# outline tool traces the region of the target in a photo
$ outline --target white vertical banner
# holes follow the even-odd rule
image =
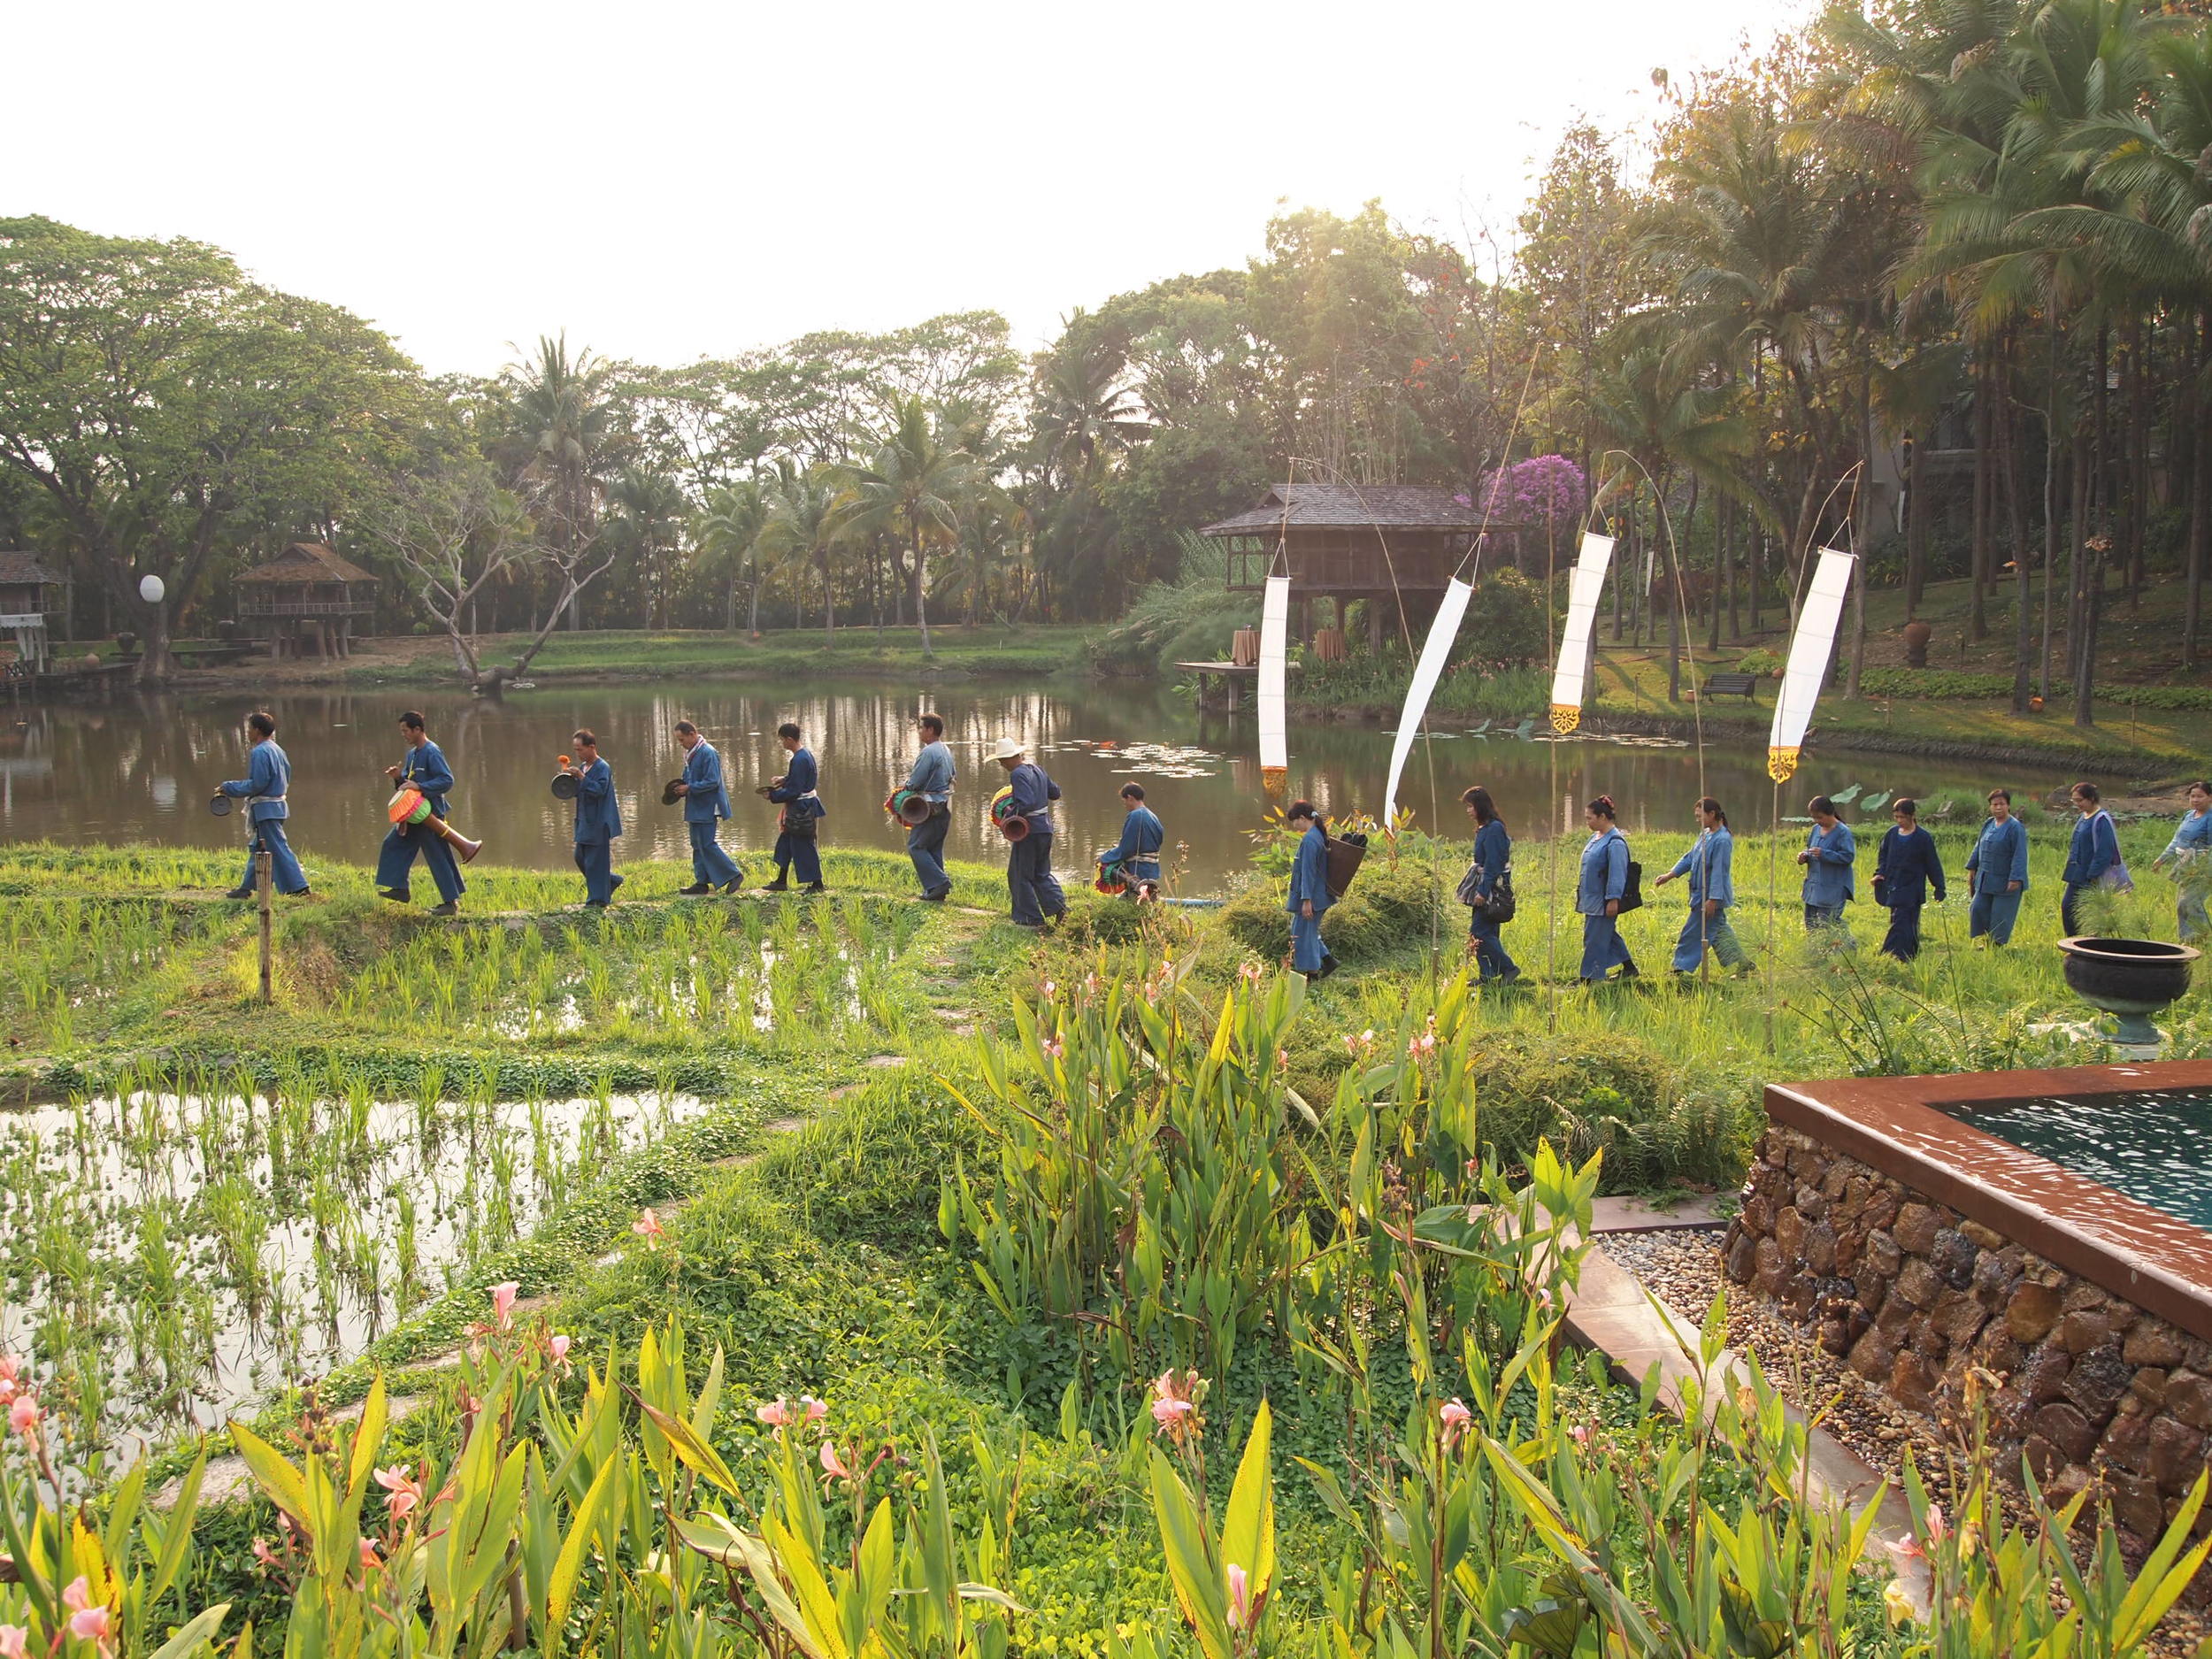
[[[1788,780],[1796,772],[1802,747],[1825,679],[1844,603],[1855,566],[1855,555],[1823,547],[1797,622],[1776,705],[1770,739],[1769,774],[1777,783]]]
[[[1385,826],[1388,827],[1395,822],[1397,791],[1405,764],[1428,704],[1445,666],[1471,597],[1471,584],[1455,576],[1449,582],[1412,675],[1393,747],[1386,795]]]
[[[1616,543],[1615,538],[1585,533],[1581,538],[1577,561],[1571,576],[1567,613],[1551,691],[1550,719],[1554,729],[1563,736],[1578,728],[1590,664],[1595,618]]]
[[[1270,794],[1279,794],[1286,783],[1286,664],[1290,577],[1271,575],[1265,580],[1257,680],[1257,717],[1259,748],[1263,780]]]

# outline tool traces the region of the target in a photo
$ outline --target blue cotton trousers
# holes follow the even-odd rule
[[[411,867],[419,855],[429,869],[442,902],[455,902],[466,888],[455,856],[445,840],[426,826],[394,826],[381,845],[375,880],[377,887],[403,894],[409,892]]]
[[[1748,956],[1733,931],[1724,904],[1715,916],[1704,916],[1701,902],[1692,905],[1676,944],[1671,964],[1677,972],[1690,973],[1701,968],[1705,949],[1709,947],[1722,967],[1732,970],[1748,965]]]
[[[822,870],[818,848],[818,834],[797,835],[787,830],[779,833],[773,854],[779,879],[786,879],[787,873],[795,873],[803,884],[812,885],[822,881]]]
[[[742,871],[718,842],[718,819],[710,818],[687,820],[695,881],[718,887],[742,880]]]
[[[941,857],[949,826],[950,818],[949,808],[936,804],[930,816],[920,824],[910,827],[906,849],[925,895],[933,898],[949,893],[951,883]]]
[[[587,881],[587,902],[604,905],[611,902],[615,889],[623,884],[625,878],[611,872],[611,841],[577,842],[574,849],[574,861]]]
[[[1520,969],[1502,947],[1500,926],[1479,910],[1472,910],[1470,936],[1472,941],[1480,980],[1486,981],[1495,979],[1510,979],[1517,976]]]
[[[1045,918],[1063,916],[1067,909],[1065,896],[1050,867],[1053,835],[1034,833],[1009,845],[1008,878],[1012,920],[1020,926],[1041,926]]]
[[[1633,971],[1636,964],[1619,933],[1617,917],[1601,914],[1584,916],[1584,950],[1578,976],[1586,981],[1601,980],[1615,965]]]
[[[1321,918],[1318,915],[1310,918],[1294,913],[1291,917],[1291,927],[1294,970],[1304,973],[1318,972],[1324,965],[1327,954],[1322,939]]]
[[[1977,938],[1987,935],[1994,946],[2006,946],[2011,939],[2021,907],[2023,894],[2010,891],[1978,891],[1973,897],[1970,909],[1970,937]]]
[[[271,819],[253,825],[242,887],[250,888],[256,885],[255,856],[263,850],[271,853],[273,860],[273,885],[278,893],[293,895],[308,890],[309,882],[286,836],[283,820]]]

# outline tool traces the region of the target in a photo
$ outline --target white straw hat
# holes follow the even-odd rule
[[[1021,757],[1025,752],[1025,746],[1012,738],[1002,738],[995,744],[990,758],[998,761]]]

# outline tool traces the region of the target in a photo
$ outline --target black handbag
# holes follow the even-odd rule
[[[1623,914],[1641,908],[1644,902],[1642,886],[1643,867],[1640,863],[1632,860],[1627,863],[1624,892],[1618,902],[1618,913]]]
[[[1510,868],[1502,873],[1487,895],[1476,892],[1476,885],[1481,873],[1481,866],[1478,864],[1470,866],[1457,890],[1458,900],[1494,925],[1502,925],[1514,918],[1517,907],[1511,883]]]

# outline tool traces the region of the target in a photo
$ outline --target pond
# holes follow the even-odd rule
[[[396,714],[420,708],[457,772],[453,821],[493,862],[550,869],[568,865],[572,810],[548,792],[556,761],[580,725],[595,729],[616,774],[626,829],[617,860],[688,857],[680,810],[660,805],[660,785],[681,769],[672,723],[690,717],[723,753],[737,813],[724,839],[745,849],[748,879],[764,879],[775,810],[749,792],[784,769],[775,726],[797,719],[821,763],[826,847],[902,848],[902,835],[879,807],[911,761],[915,714],[932,708],[944,716],[961,776],[949,849],[952,856],[999,860],[1005,845],[986,822],[984,803],[1001,777],[987,751],[1002,734],[1021,738],[1064,788],[1056,864],[1070,874],[1118,837],[1121,785],[1141,780],[1175,842],[1188,845],[1181,891],[1215,893],[1246,863],[1246,840],[1265,807],[1251,717],[1201,712],[1167,687],[1059,680],[1046,685],[963,681],[934,687],[712,680],[666,686],[559,687],[482,702],[457,693],[391,690],[172,696],[116,695],[104,703],[0,706],[0,840],[242,846],[242,819],[211,818],[205,803],[217,781],[243,776],[242,716],[267,706],[295,768],[291,839],[304,857],[373,863],[391,790],[381,772],[401,757]],[[1695,749],[1656,740],[1544,741],[1469,733],[1467,721],[1448,721],[1416,748],[1402,796],[1421,826],[1463,832],[1458,792],[1475,781],[1490,787],[1516,835],[1546,835],[1561,823],[1563,798],[1611,794],[1631,833],[1648,826],[1686,829],[1701,786],[1724,801],[1739,829],[1764,828],[1771,810],[1763,745],[1737,741]],[[1955,818],[1977,818],[1981,794],[1997,783],[2040,793],[2067,780],[2055,771],[1824,750],[1809,758],[1782,809],[1794,814],[1811,794],[1863,785],[1866,797],[1955,795]],[[1379,809],[1392,738],[1374,726],[1313,720],[1291,726],[1292,785],[1331,811]]]

